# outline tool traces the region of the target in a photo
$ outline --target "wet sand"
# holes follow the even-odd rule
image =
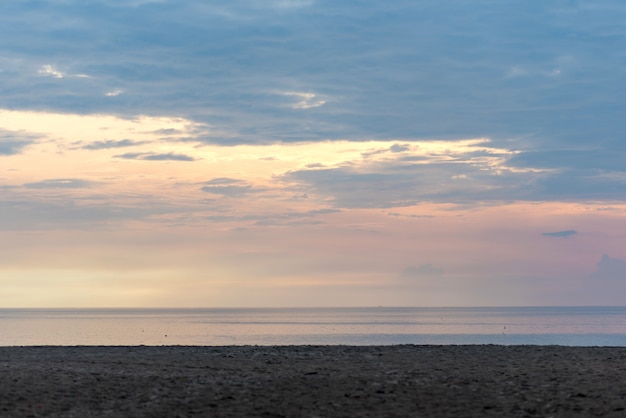
[[[244,417],[609,417],[626,417],[626,348],[537,346],[368,346],[186,347],[179,346],[143,347],[0,347],[0,417],[187,417],[191,416]]]

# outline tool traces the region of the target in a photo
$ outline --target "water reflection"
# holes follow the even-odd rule
[[[626,346],[626,307],[534,307],[530,308],[352,308],[244,309],[0,309],[0,345],[219,345],[246,344],[269,345],[311,344],[353,344],[360,345],[383,344],[533,344],[590,345],[615,345]]]

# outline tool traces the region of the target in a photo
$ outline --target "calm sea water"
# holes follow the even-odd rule
[[[294,345],[307,344],[342,345],[439,344],[550,344],[580,346],[626,346],[626,307],[522,307],[518,308],[328,308],[204,309],[0,309],[0,346],[41,345]]]

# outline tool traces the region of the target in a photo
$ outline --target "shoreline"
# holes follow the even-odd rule
[[[623,375],[626,370],[626,347],[591,347],[516,345],[385,345],[381,346],[42,346],[0,347],[0,416],[22,417],[33,416],[95,417],[144,416],[268,416],[311,417],[388,416],[469,417],[500,416],[514,417],[539,416],[622,417],[626,415],[626,392]]]

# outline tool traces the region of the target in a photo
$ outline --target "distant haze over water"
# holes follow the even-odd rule
[[[373,307],[369,308],[340,308],[150,309],[0,309],[0,346],[36,345],[342,345],[441,344],[533,344],[587,346],[626,346],[626,307],[499,307],[477,308],[400,308]]]

